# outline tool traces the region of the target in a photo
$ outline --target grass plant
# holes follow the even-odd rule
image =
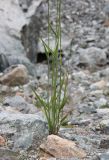
[[[62,63],[62,52],[61,37],[62,39],[61,32],[61,0],[56,0],[56,12],[57,10],[56,17],[56,24],[54,27],[51,23],[50,16],[50,0],[47,1],[48,7],[48,40],[47,44],[42,38],[41,40],[47,57],[48,63],[48,85],[51,85],[51,91],[48,90],[47,93],[47,100],[43,99],[37,92],[37,91],[33,89],[33,91],[35,95],[36,100],[38,100],[38,104],[40,104],[40,106],[44,113],[47,121],[48,123],[49,134],[58,134],[60,127],[63,124],[67,117],[68,116],[63,113],[63,109],[65,105],[67,102],[67,74],[64,68],[64,73],[63,75],[62,68],[63,70]],[[53,48],[50,47],[50,33],[55,39],[55,47]],[[50,83],[50,79],[51,77],[51,81]],[[51,60],[51,64],[50,62]]]

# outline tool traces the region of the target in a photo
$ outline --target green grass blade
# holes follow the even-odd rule
[[[50,23],[50,26],[51,30],[57,40],[59,37],[59,30],[58,32],[54,30],[54,29]]]
[[[46,57],[47,56],[48,59],[49,54],[53,52],[52,49],[48,46],[49,45],[45,43],[43,39],[41,39],[42,42],[44,47],[45,53],[46,55],[47,53]]]
[[[60,125],[62,125],[66,120],[68,116],[68,114],[64,115],[60,121]]]
[[[42,103],[42,107],[43,105],[46,109],[47,108],[47,104],[43,98],[41,98],[41,95],[40,97],[34,89],[33,90],[32,88],[33,92],[40,103],[41,105]]]

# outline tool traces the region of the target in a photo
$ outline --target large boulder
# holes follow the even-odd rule
[[[0,26],[0,36],[1,34],[0,43],[0,53],[10,54],[14,54],[19,55],[25,54],[25,51],[21,41],[21,31],[23,27],[24,26],[29,23],[30,20],[32,15],[34,15],[35,10],[37,10],[37,8],[41,2],[43,0],[39,0],[35,2],[31,4],[31,3],[33,1],[31,1],[29,4],[27,0],[18,0],[16,1],[12,0],[5,1],[7,0],[5,0],[0,2],[0,17],[1,21]],[[28,13],[27,14],[25,13],[24,15],[25,10],[24,7],[28,7],[27,8]],[[31,6],[30,8],[30,4],[32,5]],[[19,17],[21,18],[18,18]]]
[[[36,42],[34,45],[35,40],[31,35],[31,43],[26,46],[23,44],[23,38],[22,32],[25,27],[23,26],[29,25],[30,22],[32,27],[33,23],[31,21],[31,17],[34,15],[37,8],[40,4],[42,0],[33,1],[21,0],[15,0],[17,1],[11,0],[3,0],[5,1],[0,1],[0,21],[1,19],[0,28],[0,71],[2,71],[5,69],[9,66],[15,64],[23,64],[27,66],[30,71],[32,67],[32,66],[30,62],[25,56],[26,56],[32,60],[33,60],[33,53],[35,53],[36,53],[36,51],[30,50],[30,45],[34,47],[32,48],[34,49],[37,49]],[[35,24],[33,27],[34,31],[36,29],[35,34],[36,33],[36,31],[38,36],[39,32],[40,27]],[[26,34],[31,34],[31,30],[28,30],[29,33]],[[37,38],[36,34],[33,35]],[[37,19],[36,20],[36,24],[37,22],[38,23]],[[34,54],[34,58],[35,60],[35,56]],[[40,15],[39,18],[40,20]],[[35,17],[34,20],[35,22]],[[27,9],[27,13],[26,11]],[[29,53],[29,57],[28,55]]]
[[[47,133],[46,123],[39,117],[41,116],[30,114],[12,114],[5,112],[1,112],[0,115],[0,134],[4,135],[6,137],[8,146],[6,146],[12,149],[12,148],[17,151],[18,150],[25,150],[32,146],[33,145],[37,146],[38,144]]]
[[[24,54],[25,52],[20,40],[20,30],[23,24],[24,25],[26,22],[26,20],[24,16],[23,17],[23,13],[20,8],[18,4],[18,1],[10,0],[9,1],[3,0],[5,1],[0,1],[0,17],[1,21],[0,26],[0,36],[1,34],[0,43],[0,53],[11,54]],[[18,18],[19,17],[21,18]]]

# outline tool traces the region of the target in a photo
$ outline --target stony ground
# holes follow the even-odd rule
[[[86,159],[95,160],[99,159],[103,160],[103,157],[108,159],[109,153],[108,155],[109,143],[109,81],[108,83],[109,75],[109,70],[108,66],[95,72],[91,72],[90,70],[77,68],[70,73],[68,87],[70,98],[69,104],[65,105],[65,111],[73,110],[72,111],[69,116],[68,125],[60,129],[59,135],[64,138],[71,140],[77,143],[77,145],[86,151],[87,155]],[[45,81],[38,80],[32,80],[27,84],[22,86],[22,88],[18,87],[7,87],[1,84],[1,104],[0,123],[1,135],[6,139],[6,143],[1,147],[5,146],[5,149],[13,149],[18,151],[20,147],[21,152],[21,156],[23,153],[25,156],[29,154],[28,159],[34,159],[38,156],[35,152],[38,144],[29,137],[31,137],[31,130],[28,130],[28,127],[35,131],[32,131],[34,133],[38,131],[32,138],[40,138],[39,134],[41,134],[43,128],[45,133],[47,133],[44,128],[43,124],[44,123],[40,122],[40,129],[34,126],[34,124],[37,118],[35,119],[36,116],[42,114],[32,104],[32,94],[29,89],[30,84],[37,85],[39,92],[45,94],[44,89],[47,85],[46,78]],[[16,136],[21,138],[17,142]],[[19,126],[23,125],[18,131],[18,124]],[[19,115],[19,113],[23,113],[23,117]],[[13,131],[12,127],[13,124],[15,127]],[[29,127],[28,120],[31,125]],[[21,150],[25,149],[28,151],[23,151]],[[18,134],[14,135],[16,131]],[[22,127],[24,128],[22,133]],[[11,115],[11,118],[8,116]],[[27,114],[27,119],[26,117]],[[23,139],[23,144],[22,142]],[[31,154],[32,151],[32,156]]]
[[[71,157],[72,160],[109,160],[109,21],[107,16],[109,4],[102,0],[67,0],[63,0],[62,28],[63,36],[63,64],[68,71],[68,87],[69,103],[65,107],[65,112],[70,112],[67,125],[62,127],[59,132],[59,136],[70,140],[76,143],[77,147],[83,149],[87,155],[86,158],[79,158]],[[34,106],[34,97],[31,86],[37,89],[38,93],[46,98],[48,86],[47,81],[47,67],[45,60],[33,66],[28,60],[24,58],[23,64],[29,67],[26,68],[22,65],[17,65],[13,67],[12,66],[3,72],[4,64],[4,57],[0,57],[0,95],[0,160],[36,160],[39,156],[39,147],[42,141],[42,139],[46,137],[48,133],[47,128],[47,124],[41,111]],[[34,15],[31,20],[29,25],[27,27],[30,32],[29,27],[33,26],[32,36],[36,33],[35,29],[37,22],[34,27]],[[41,34],[46,37],[46,20],[43,16],[43,23],[45,28],[41,27]],[[32,34],[28,35],[23,35],[25,48],[31,39],[25,39]],[[55,9],[51,10],[53,23],[55,19]],[[33,67],[35,70],[35,77],[30,75],[30,71]],[[39,47],[39,54],[43,52],[41,47]],[[27,1],[22,1],[20,2],[26,4]],[[54,6],[54,0],[50,5]],[[8,51],[11,50],[8,45]],[[27,68],[30,69],[28,74]],[[55,43],[52,40],[51,43]],[[39,10],[41,13],[40,7]],[[29,0],[28,3],[30,5]],[[30,47],[31,49],[31,42]]]

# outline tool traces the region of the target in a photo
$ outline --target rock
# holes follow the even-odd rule
[[[46,80],[46,79],[48,72],[48,66],[45,64],[37,64],[36,67],[37,68],[36,73],[36,77],[39,81],[39,79],[43,81],[44,83]]]
[[[106,81],[102,80],[100,81],[99,81],[95,83],[91,84],[90,88],[91,90],[95,90],[104,89],[106,87],[107,83]]]
[[[109,151],[108,151],[104,153],[101,153],[99,156],[100,160],[108,160],[109,158]]]
[[[100,148],[109,149],[109,139],[102,139],[100,143],[100,147],[99,145]]]
[[[2,148],[0,148],[0,160],[19,160],[19,154],[16,152],[12,151],[8,149]]]
[[[29,59],[23,55],[6,55],[9,65],[10,66],[14,65],[23,64],[25,67],[26,65],[26,69],[27,68],[30,75],[35,76],[36,76],[36,66],[35,65],[31,63]],[[6,66],[5,69],[7,68]]]
[[[57,158],[50,158],[42,157],[38,160],[57,160]],[[79,160],[81,159],[75,158],[70,158],[70,159],[71,160]],[[63,160],[69,160],[69,159],[63,158],[60,159]],[[60,160],[59,158],[58,160]]]
[[[0,158],[0,160],[13,160],[13,158],[11,157],[4,157]]]
[[[9,0],[7,3],[6,0],[1,2],[0,9],[0,17],[1,21],[0,28],[0,36],[1,34],[0,41],[0,72],[12,65],[21,64],[25,65],[27,68],[30,74],[35,75],[36,67],[29,61],[31,60],[32,62],[37,60],[38,48],[37,49],[38,43],[36,39],[38,39],[42,23],[41,13],[45,7],[43,0],[33,0],[27,6],[28,1],[27,0],[17,1]],[[25,12],[24,6],[28,7],[27,8],[27,12]],[[18,17],[19,15],[20,19],[19,21]]]
[[[109,119],[105,119],[107,120],[102,120],[99,125],[100,126],[100,130],[104,133],[108,135],[109,133]]]
[[[18,1],[9,0],[8,2],[5,0],[6,1],[2,1],[0,7],[0,20],[1,18],[0,32],[1,36],[0,41],[0,52],[5,54],[8,55],[16,55],[21,56],[25,54],[26,54],[24,47],[22,44],[21,39],[21,31],[24,26],[28,24],[31,20],[30,20],[33,15],[34,15],[37,8],[40,4],[42,0],[35,1],[31,3],[31,7],[27,5],[27,1],[23,0],[22,3],[20,0]],[[27,6],[27,15],[25,11],[24,6]],[[33,28],[36,27],[37,29],[37,26],[33,26]],[[19,21],[18,17],[19,15],[20,19]],[[37,30],[36,28],[37,32],[40,32]],[[25,12],[25,15],[24,13]]]
[[[4,146],[5,144],[5,140],[1,135],[0,137],[0,146]]]
[[[9,86],[1,85],[0,86],[0,93],[3,94],[10,93],[11,92],[11,88]]]
[[[108,67],[100,71],[99,72],[100,77],[104,77],[109,78],[109,68]]]
[[[107,1],[106,0],[104,8],[103,9],[103,10],[105,14],[105,16],[109,18],[109,2]]]
[[[79,58],[79,63],[82,64],[83,64],[91,68],[93,68],[97,66],[103,66],[107,64],[107,59],[106,55],[105,50],[99,48],[93,47],[89,47],[91,48],[83,49],[79,49],[78,51],[80,55]]]
[[[93,90],[95,91],[91,91],[90,94],[92,97],[100,98],[103,94],[103,90]]]
[[[20,9],[17,1],[15,1],[9,0],[8,2],[5,0],[6,1],[2,1],[0,7],[0,17],[1,21],[0,28],[0,32],[1,36],[0,41],[0,52],[7,54],[12,54],[12,53],[16,54],[20,55],[18,54],[24,53],[24,49],[20,41],[20,30],[23,24],[24,25],[26,23],[25,18],[23,15],[23,13]],[[20,20],[16,17],[20,16]]]
[[[88,71],[83,72],[85,71],[80,71],[78,72],[76,71],[72,73],[72,79],[78,82],[80,82],[83,81],[81,82],[88,80],[86,79],[90,79],[90,72]]]
[[[0,72],[1,72],[7,68],[8,66],[9,68],[9,64],[7,58],[5,54],[0,54]]]
[[[13,66],[7,69],[9,70],[5,71],[2,77],[0,77],[0,83],[5,85],[12,86],[18,85],[22,85],[28,82],[29,76],[28,77],[28,72],[25,66],[23,65],[16,65],[18,66]]]
[[[80,104],[78,107],[79,114],[80,112],[81,114],[84,113],[88,114],[91,113],[96,113],[96,110],[94,106],[89,104],[90,105],[86,104]]]
[[[81,160],[77,158],[70,158],[66,159],[68,158],[63,158],[59,159],[55,158],[52,157],[51,159],[48,155],[44,155],[45,157],[42,157],[38,160]],[[48,156],[48,159],[47,157]]]
[[[37,1],[33,0],[31,7],[30,6],[31,11],[28,11],[27,16],[32,18],[29,19],[29,23],[25,23],[25,26],[24,24],[21,30],[21,37],[22,43],[25,49],[27,57],[31,60],[29,61],[36,63],[38,58],[38,53],[42,53],[38,50],[38,44],[39,38],[37,37],[40,37],[41,27],[42,29],[44,25],[45,27],[45,20],[47,17],[47,7],[46,2],[42,1],[44,0],[39,0]],[[32,15],[28,15],[31,14],[28,12],[33,12],[33,14]],[[43,53],[42,60],[44,56],[44,55]],[[34,11],[31,10],[35,9],[34,10]],[[35,8],[32,8],[33,7]]]
[[[98,115],[102,115],[109,114],[109,109],[107,108],[103,108],[105,109],[98,109],[96,110],[98,114]]]
[[[21,64],[25,65],[28,70],[28,73],[29,71],[30,75],[34,75],[35,76],[36,75],[35,71],[36,73],[36,69],[35,65],[32,64],[29,59],[22,54],[20,55],[9,55],[1,54],[0,52],[0,72],[2,72],[7,68],[10,66],[14,65]]]
[[[24,95],[28,96],[28,97],[32,95],[33,95],[32,87],[33,88],[39,87],[38,86],[38,80],[36,79],[34,80],[32,80],[28,83],[24,85],[23,86]]]
[[[7,142],[8,145],[15,150],[25,150],[32,146],[33,145],[37,146],[38,144],[47,133],[46,123],[37,115],[28,114],[15,114],[3,113],[4,112],[0,113],[0,124],[1,134],[6,135],[4,136],[8,137]]]
[[[73,120],[71,119],[68,123],[68,125],[75,125],[86,126],[90,124],[91,123],[91,119],[76,120],[75,119]]]
[[[12,109],[14,112],[14,110],[17,111],[22,112],[20,113],[29,114],[27,113],[33,114],[38,112],[38,110],[33,104],[29,104],[23,97],[17,95],[13,97],[9,97],[5,98],[4,102],[3,103],[4,107],[3,105],[4,108],[8,108],[8,107]]]
[[[100,99],[94,102],[94,106],[97,108],[102,108],[108,104],[108,101],[104,98],[100,98]]]
[[[86,156],[86,155],[85,151],[79,148],[77,148],[76,144],[72,141],[70,141],[66,139],[64,139],[55,135],[50,135],[46,138],[48,139],[42,144],[41,144],[40,148],[42,148],[40,149],[47,153],[51,156],[55,157],[56,158],[85,158]]]

